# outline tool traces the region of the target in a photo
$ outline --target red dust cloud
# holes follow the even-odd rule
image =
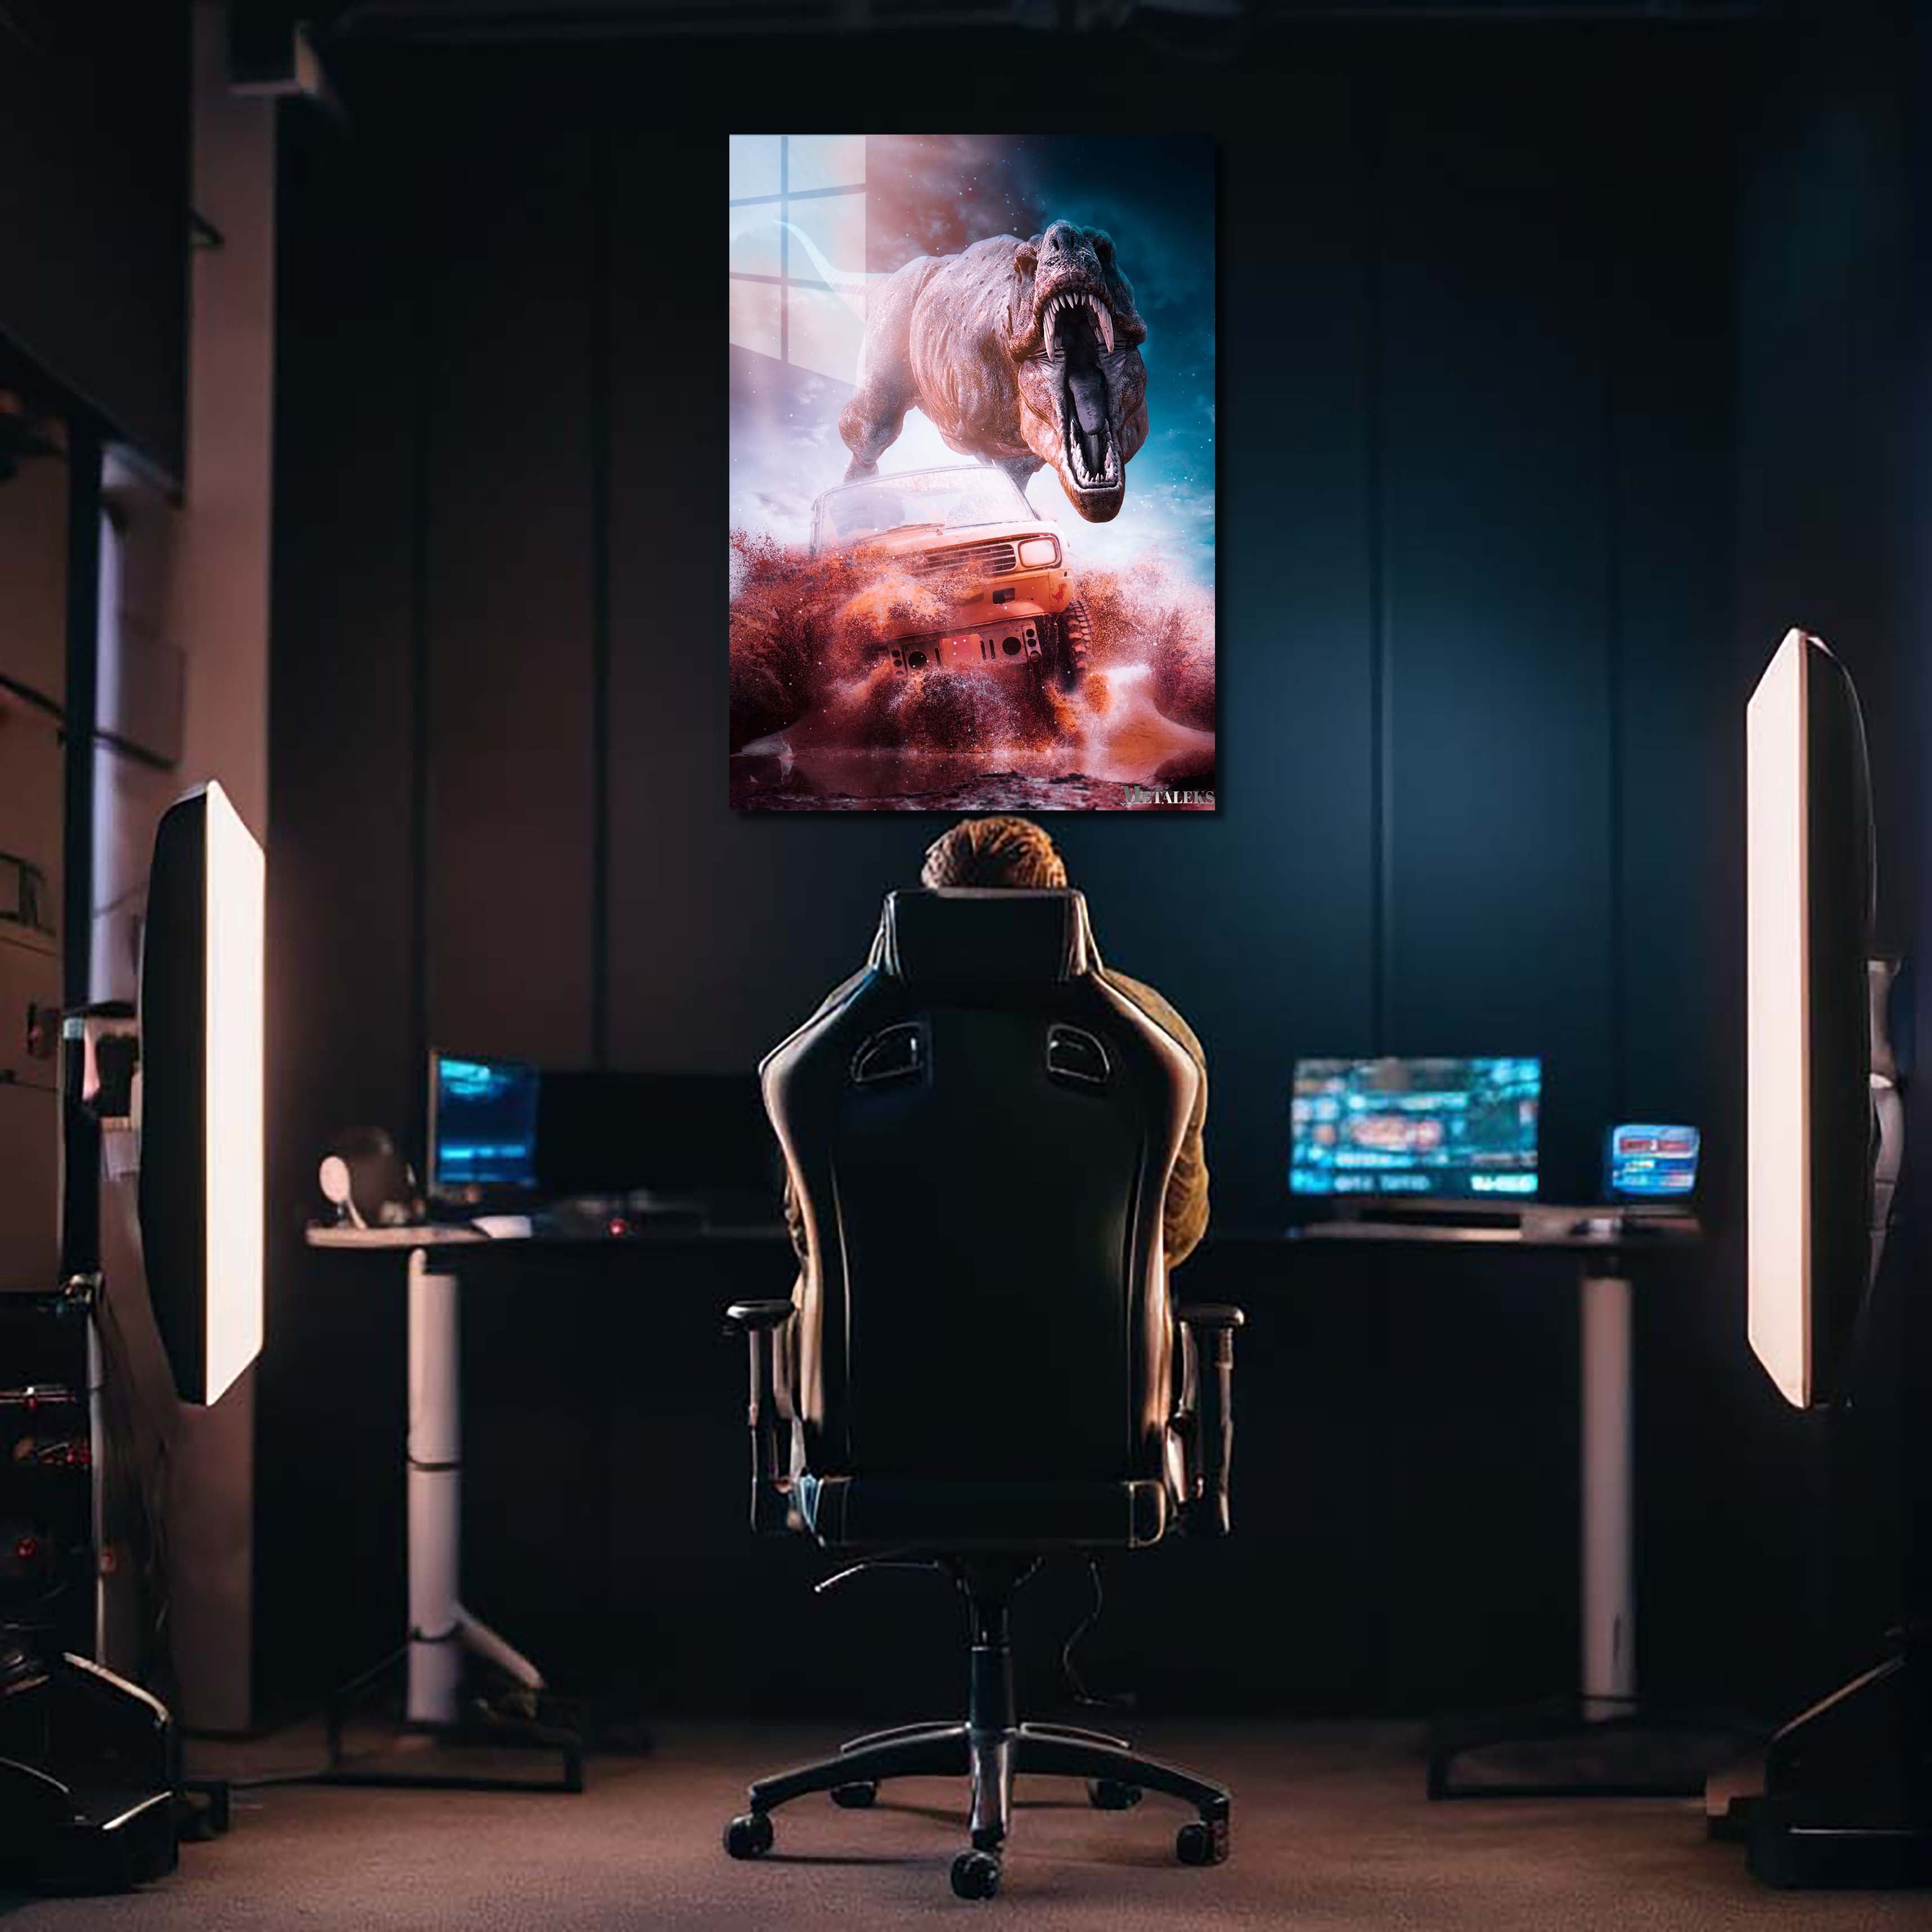
[[[943,586],[858,551],[809,554],[740,529],[732,533],[734,590],[730,614],[730,708],[733,803],[766,809],[900,809],[1073,808],[1210,803],[1214,784],[1214,615],[1211,594],[1146,559],[1120,571],[1083,568],[1076,582],[1092,622],[1090,667],[1079,692],[1070,695],[1024,667],[984,673],[898,673],[882,650],[891,640],[945,629],[955,619]],[[1147,790],[1183,793],[1174,800],[1131,796]]]

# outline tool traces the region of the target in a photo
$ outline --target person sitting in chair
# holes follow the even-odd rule
[[[943,834],[926,852],[921,882],[928,890],[1065,890],[1069,884],[1066,866],[1047,832],[1024,817],[1003,815],[964,820]],[[1207,1072],[1204,1051],[1195,1033],[1176,1010],[1155,988],[1102,964],[1096,967],[1100,978],[1181,1044],[1201,1074],[1190,1119],[1167,1184],[1163,1207],[1164,1250],[1168,1269],[1178,1266],[1200,1242],[1209,1219],[1208,1180],[1202,1138],[1207,1099]],[[784,1205],[793,1244],[802,1264],[808,1258],[806,1230],[788,1177]],[[828,994],[814,1018],[836,1006],[863,976],[863,968]]]

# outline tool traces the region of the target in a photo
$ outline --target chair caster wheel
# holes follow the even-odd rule
[[[724,1848],[730,1856],[738,1860],[758,1858],[770,1850],[773,1842],[773,1828],[770,1816],[764,1813],[753,1812],[734,1817],[726,1826],[723,1835]]]
[[[1089,1780],[1087,1787],[1090,1803],[1094,1808],[1103,1810],[1124,1810],[1139,1803],[1143,1793],[1138,1786],[1111,1778]]]
[[[998,1855],[976,1849],[959,1853],[952,1863],[950,1875],[952,1889],[957,1896],[966,1899],[986,1899],[992,1898],[998,1892],[1003,1868]]]
[[[1228,1854],[1228,1825],[1226,1818],[1191,1821],[1180,1827],[1176,1838],[1176,1854],[1183,1864],[1199,1867],[1224,1863]]]
[[[843,1809],[868,1808],[875,1802],[878,1787],[876,1780],[865,1780],[836,1786],[831,1788],[830,1795],[832,1803]]]

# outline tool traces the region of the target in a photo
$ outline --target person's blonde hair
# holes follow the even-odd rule
[[[947,830],[927,849],[922,868],[922,881],[928,888],[986,888],[1016,890],[1064,890],[1068,884],[1065,866],[1047,832],[1034,822],[1018,816],[1001,815],[963,820]]]

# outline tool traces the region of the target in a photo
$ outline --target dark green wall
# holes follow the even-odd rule
[[[1095,121],[1211,128],[1220,140],[1220,812],[1214,818],[1055,820],[1112,960],[1161,986],[1197,1025],[1214,1070],[1208,1150],[1223,1230],[1280,1225],[1288,1067],[1298,1052],[1538,1049],[1549,1061],[1551,1192],[1581,1193],[1612,1112],[1682,1113],[1709,1135],[1708,1246],[1646,1277],[1639,1306],[1644,1663],[1659,1687],[1767,1696],[1791,1674],[1778,1483],[1804,1463],[1743,1344],[1741,1247],[1742,705],[1793,596],[1834,596],[1862,552],[1792,548],[1736,461],[1761,446],[1772,376],[1756,296],[1767,107],[1794,53],[1769,28],[1388,28],[1260,43],[1236,68],[1090,48]],[[294,1239],[323,1138],[351,1120],[412,1126],[430,1039],[553,1060],[743,1069],[856,962],[886,887],[910,878],[934,824],[923,819],[734,816],[724,802],[723,135],[734,125],[917,125],[934,43],[913,36],[566,57],[368,52],[340,71],[356,138],[292,120],[284,185],[274,692],[278,1228],[262,1479],[287,1529],[264,1540],[264,1660],[273,1687],[317,1683],[376,1652],[400,1614],[395,1586],[343,1593],[328,1526],[394,1552],[400,1300],[305,1258]],[[1224,1241],[1192,1265],[1197,1286],[1248,1303],[1235,1542],[1132,1565],[1115,1640],[1146,1652],[1181,1617],[1225,1631],[1215,1653],[1148,1664],[1171,1702],[1400,1709],[1564,1684],[1574,1634],[1575,1301],[1561,1268],[1389,1265]],[[537,1283],[479,1310],[472,1358],[491,1475],[472,1545],[506,1627],[554,1648],[656,1631],[669,1662],[652,1697],[715,1708],[806,1694],[731,1666],[754,1630],[793,1628],[806,1553],[754,1552],[740,1535],[740,1362],[710,1338],[722,1282],[686,1270],[592,1294]],[[890,1606],[812,1618],[823,1698],[848,1702],[897,1629]],[[1005,42],[949,49],[950,124],[1016,125]],[[1847,327],[1875,326],[1883,290],[1853,276],[1832,286]],[[1744,590],[1747,554],[1789,549],[1790,592]],[[1850,219],[1828,172],[1816,220]]]

